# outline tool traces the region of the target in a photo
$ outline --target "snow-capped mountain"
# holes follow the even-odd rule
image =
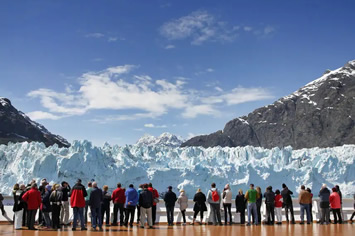
[[[281,183],[286,183],[296,196],[300,185],[304,184],[317,193],[324,182],[329,186],[339,185],[344,196],[353,194],[355,187],[355,145],[347,145],[331,148],[318,148],[294,150],[290,147],[267,149],[259,147],[224,147],[205,148],[197,147],[175,148],[160,146],[146,146],[128,145],[123,147],[106,145],[102,147],[95,147],[88,141],[74,141],[69,148],[60,148],[53,146],[46,148],[43,143],[27,142],[5,145],[0,145],[0,192],[4,194],[10,194],[14,183],[29,183],[33,178],[39,181],[44,178],[53,183],[59,183],[64,180],[74,185],[76,178],[81,178],[84,183],[94,178],[100,186],[107,184],[110,188],[114,188],[119,180],[126,187],[131,183],[136,186],[143,183],[152,182],[159,192],[164,192],[169,185],[186,191],[188,197],[192,198],[197,188],[201,188],[203,192],[207,192],[212,182],[216,183],[218,188],[222,189],[228,182],[231,186],[233,194],[237,194],[239,188],[246,190],[251,182],[264,189],[271,184],[275,189],[281,188]]]
[[[51,133],[42,125],[32,120],[22,112],[13,107],[9,99],[0,97],[0,144],[6,144],[9,142],[37,141],[42,142],[47,146],[52,145],[56,143],[60,147],[66,147],[70,146],[67,140],[60,136]]]
[[[159,136],[157,137],[147,134],[141,137],[136,143],[137,146],[152,146],[159,145],[157,146],[175,147],[179,147],[184,141],[182,138],[182,137],[177,136],[170,133],[164,132],[166,133],[163,133]]]
[[[226,124],[223,130],[207,135],[194,137],[181,145],[183,146],[201,146],[205,147],[222,146],[229,146],[230,147],[251,145],[269,148],[291,146],[296,149],[318,147],[329,147],[340,146],[346,144],[355,144],[355,60],[349,62],[344,66],[333,71],[328,70],[318,79],[311,82],[290,95],[286,96],[267,106],[259,108],[250,113],[246,116],[240,117],[230,121]]]

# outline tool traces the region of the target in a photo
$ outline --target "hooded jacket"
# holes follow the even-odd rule
[[[219,199],[217,202],[213,201],[212,198],[212,192],[217,191],[217,193],[220,197],[221,195],[220,194],[217,188],[213,188],[209,190],[207,196],[207,200],[209,204],[220,204],[221,202],[221,197]]]
[[[84,208],[85,206],[85,198],[87,195],[87,193],[85,187],[80,183],[76,183],[71,190],[70,195],[70,204],[72,208],[78,207],[79,208]]]
[[[180,210],[182,211],[187,209],[188,205],[188,199],[184,191],[182,192],[181,192],[179,196],[177,201],[180,206]]]

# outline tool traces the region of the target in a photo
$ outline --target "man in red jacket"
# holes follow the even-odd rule
[[[84,214],[83,214],[85,206],[85,198],[87,194],[85,187],[81,184],[81,179],[78,179],[76,184],[75,184],[71,190],[70,195],[70,204],[73,209],[74,218],[73,221],[73,225],[72,230],[75,231],[76,229],[77,222],[78,218],[80,218],[81,228],[81,230],[87,230],[86,226],[85,228]]]
[[[22,196],[22,200],[26,202],[27,204],[27,221],[28,229],[31,230],[36,230],[34,227],[36,213],[38,208],[40,207],[42,201],[41,200],[41,195],[38,189],[37,188],[37,184],[35,183],[31,185],[31,189],[28,191]]]
[[[120,226],[123,226],[124,224],[124,204],[126,199],[125,196],[125,192],[123,188],[121,188],[121,183],[119,183],[118,182],[117,187],[113,192],[111,197],[114,205],[114,216],[112,226],[117,226],[117,218],[118,210],[120,210]]]
[[[157,190],[153,188],[152,183],[149,183],[148,186],[148,191],[152,192],[153,196],[153,200],[152,215],[152,221],[153,225],[155,225],[156,217],[156,208],[157,204],[156,199],[159,199],[159,195]]]

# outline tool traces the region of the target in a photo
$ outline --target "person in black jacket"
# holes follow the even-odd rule
[[[61,206],[62,202],[63,194],[59,185],[60,184],[54,184],[52,190],[52,192],[50,196],[50,200],[52,208],[52,226],[54,230],[57,230],[61,228],[60,225],[60,216]]]
[[[289,222],[288,210],[289,212],[290,210],[291,218],[291,223],[294,224],[295,224],[294,214],[293,207],[292,199],[291,195],[293,195],[293,192],[289,190],[287,186],[283,182],[282,186],[283,190],[282,189],[281,193],[283,200],[283,206],[285,210],[285,213],[287,222]]]
[[[15,230],[20,229],[22,228],[23,212],[23,204],[22,197],[24,193],[25,185],[22,184],[20,187],[19,184],[15,184],[13,190],[14,203],[13,207],[14,217],[14,224]]]
[[[257,213],[258,220],[258,224],[261,224],[261,213],[262,197],[263,197],[261,189],[258,185],[256,188],[256,190],[258,193],[259,198],[256,199]],[[256,223],[254,217],[253,219],[253,223]]]
[[[246,200],[244,196],[243,191],[242,189],[239,189],[239,191],[238,195],[237,195],[235,200],[236,210],[237,213],[240,213],[240,222],[243,226],[245,223],[245,214],[246,204]]]
[[[109,186],[105,185],[103,187],[103,199],[101,205],[101,211],[102,221],[104,221],[104,216],[106,212],[106,226],[109,226],[110,224],[110,209],[111,193],[108,192],[108,187]]]
[[[164,197],[165,204],[167,213],[168,223],[169,226],[173,226],[174,216],[174,211],[175,203],[177,199],[177,198],[176,194],[172,191],[172,186],[170,186],[169,185],[168,190]]]
[[[153,196],[152,191],[151,193],[148,189],[148,184],[144,184],[143,189],[140,194],[139,197],[139,203],[141,216],[140,218],[141,228],[144,228],[145,221],[147,216],[149,228],[153,228],[152,216]]]
[[[52,188],[50,185],[47,185],[45,188],[45,192],[42,196],[42,203],[41,212],[39,213],[43,214],[43,218],[45,223],[46,228],[49,229],[51,228],[51,223],[50,212],[52,212],[52,208],[50,202],[51,187]]]
[[[45,178],[41,180],[41,184],[38,188],[38,190],[39,190],[41,194],[41,198],[43,199],[45,193],[45,189],[48,184],[47,180]],[[42,211],[40,210],[42,209],[39,209],[39,213],[38,220],[40,226],[44,225],[45,223],[45,222]]]
[[[69,184],[66,182],[64,180],[61,184],[62,199],[61,211],[60,220],[61,224],[66,226],[70,225],[69,218],[69,194],[71,190],[71,188]]]
[[[273,225],[275,221],[275,216],[274,212],[275,204],[275,194],[272,190],[272,186],[268,186],[270,187],[267,187],[266,191],[264,194],[265,201],[266,207],[266,212],[267,224],[269,225]]]
[[[354,211],[352,214],[352,215],[349,221],[350,221],[351,225],[353,223],[353,219],[355,215],[355,211]],[[354,200],[355,200],[355,194],[353,194],[353,196]],[[355,210],[355,201],[354,202],[354,207],[353,205],[354,209]]]
[[[198,214],[199,212],[200,214],[200,226],[203,222],[203,219],[204,211],[207,211],[207,208],[205,202],[206,202],[206,198],[205,194],[201,192],[201,189],[197,189],[197,191],[193,199],[194,203],[195,202],[193,210],[194,211],[193,222],[192,221],[191,225],[194,225],[196,218]]]
[[[97,225],[99,226],[99,230],[102,231],[102,219],[101,208],[101,204],[103,200],[103,195],[102,190],[97,187],[97,183],[95,182],[92,183],[92,188],[93,188],[90,195],[89,204],[91,212],[91,222],[93,230],[96,230]]]
[[[330,201],[329,203],[330,194],[331,194],[329,189],[328,189],[326,184],[323,184],[318,196],[319,196],[320,202],[321,215],[320,218],[320,224],[329,224],[330,216]]]

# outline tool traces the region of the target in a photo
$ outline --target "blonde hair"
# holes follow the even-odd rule
[[[238,192],[240,193],[238,194],[243,194],[243,190],[241,189],[240,188]]]
[[[13,188],[13,190],[19,190],[19,185],[20,184],[16,183]]]
[[[259,193],[261,193],[261,189],[258,185],[256,188],[256,191]]]
[[[197,190],[197,193],[201,192],[201,189],[199,187]]]
[[[108,185],[104,185],[103,188],[104,191],[107,191],[108,189]]]

